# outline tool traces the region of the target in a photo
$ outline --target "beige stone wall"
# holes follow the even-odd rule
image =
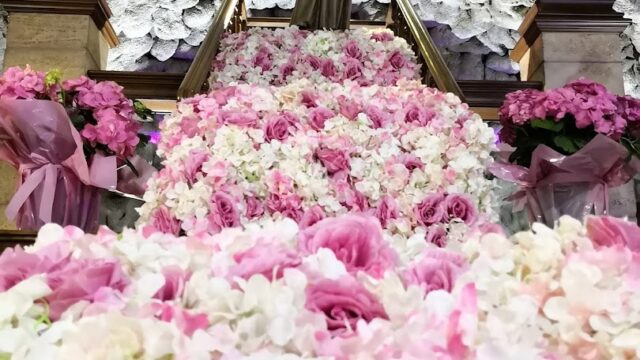
[[[15,224],[7,219],[4,213],[7,205],[16,189],[17,177],[17,171],[11,166],[4,162],[0,162],[0,230],[15,229]]]
[[[13,13],[9,15],[7,39],[7,48],[5,56],[4,68],[29,64],[35,69],[45,71],[55,68],[61,70],[65,78],[71,78],[86,74],[87,70],[105,69],[108,50],[108,44],[90,17],[82,15],[31,14]]]

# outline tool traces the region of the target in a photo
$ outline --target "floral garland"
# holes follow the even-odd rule
[[[0,354],[15,358],[109,358],[243,359],[254,358],[329,359],[372,358],[381,359],[509,359],[518,356],[533,359],[581,359],[628,358],[640,355],[640,289],[638,283],[640,227],[612,218],[590,218],[585,227],[573,219],[563,218],[554,230],[539,225],[510,239],[497,232],[470,232],[462,253],[430,246],[414,261],[402,264],[393,250],[386,245],[380,224],[374,217],[354,214],[325,219],[302,230],[291,220],[253,224],[245,229],[227,229],[216,235],[177,238],[168,234],[128,230],[119,235],[103,228],[97,235],[87,235],[75,228],[47,225],[41,230],[34,247],[9,249],[0,256]]]
[[[394,234],[394,247],[410,259],[423,248],[425,236],[435,243],[443,243],[446,233],[460,240],[469,226],[479,220],[478,211],[492,215],[492,182],[483,176],[495,139],[493,131],[452,94],[445,94],[417,83],[405,83],[397,87],[360,87],[356,83],[312,85],[307,82],[298,82],[285,87],[262,87],[246,85],[225,88],[180,102],[177,112],[163,122],[159,154],[165,157],[165,168],[149,182],[144,205],[140,210],[142,223],[155,229],[177,234],[182,228],[187,234],[214,233],[224,228],[248,224],[252,219],[289,217],[305,227],[327,216],[354,211],[374,213],[388,232]]]
[[[222,39],[220,51],[216,57],[210,82],[213,87],[239,82],[255,85],[282,85],[301,79],[308,79],[314,83],[354,81],[361,85],[394,85],[401,79],[420,80],[420,67],[417,63],[414,53],[404,39],[394,36],[390,30],[378,31],[360,29],[342,32],[332,31],[304,31],[294,26],[275,30],[254,28],[244,32],[228,34]]]

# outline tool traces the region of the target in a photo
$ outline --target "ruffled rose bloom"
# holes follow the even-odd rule
[[[179,221],[172,215],[171,215],[170,211],[166,206],[162,205],[152,213],[150,223],[152,229],[149,230],[148,233],[159,232],[177,235],[180,233],[181,226]]]
[[[309,65],[313,70],[319,70],[322,64],[322,60],[320,57],[312,55],[308,55],[306,58],[306,60]]]
[[[371,39],[375,41],[384,42],[393,41],[395,36],[391,33],[386,31],[381,31],[383,32],[377,32],[371,35]]]
[[[433,225],[429,227],[429,228],[426,234],[425,239],[427,243],[432,244],[440,248],[446,247],[447,243],[447,233],[446,229],[442,226],[438,225]]]
[[[303,254],[314,254],[321,248],[326,248],[333,251],[336,256],[345,266],[349,272],[364,271],[375,277],[381,277],[386,270],[395,265],[396,255],[383,239],[382,230],[378,221],[373,216],[350,214],[334,218],[327,218],[304,230],[299,233],[299,249]]]
[[[264,128],[265,137],[267,141],[277,140],[281,141],[287,138],[291,134],[291,130],[293,126],[297,123],[297,118],[291,114],[287,113],[276,116],[267,121]]]
[[[289,63],[284,63],[280,68],[280,76],[284,79],[285,79],[293,73],[295,69],[295,67],[293,64]]]
[[[282,195],[274,193],[270,193],[266,200],[266,206],[268,210],[272,213],[279,213],[283,216],[290,218],[297,222],[301,220],[302,214],[302,200],[299,196],[294,194]]]
[[[171,301],[179,298],[182,294],[184,290],[186,282],[189,280],[190,274],[176,265],[171,265],[162,269],[162,274],[165,280],[165,284],[158,290],[153,298],[163,301]]]
[[[351,277],[346,276],[336,280],[324,279],[307,287],[306,292],[306,303],[305,307],[310,311],[324,314],[328,330],[335,335],[339,335],[351,331],[357,331],[356,325],[358,321],[362,320],[369,322],[376,318],[388,319],[388,316],[379,301],[358,282]]]
[[[412,171],[416,169],[424,170],[424,165],[422,161],[416,156],[412,154],[402,154],[404,155],[400,155],[398,159],[400,163],[404,165],[407,170]]]
[[[305,212],[300,221],[298,225],[299,225],[300,229],[305,229],[311,226],[324,219],[326,215],[322,207],[318,205],[314,205]]]
[[[414,210],[417,221],[422,225],[429,226],[444,221],[446,214],[444,203],[445,198],[444,194],[438,193],[434,193],[426,197],[416,206]]]
[[[389,195],[385,195],[381,200],[378,205],[374,212],[374,214],[378,219],[383,227],[386,227],[389,220],[397,218],[399,214],[399,210],[396,202],[394,198]]]
[[[260,217],[264,214],[264,207],[262,203],[254,196],[248,196],[245,201],[246,203],[246,209],[245,216],[249,219]]]
[[[344,151],[336,149],[324,148],[319,148],[316,152],[316,156],[322,163],[327,170],[329,174],[333,174],[343,170],[349,169],[349,157]]]
[[[446,210],[446,220],[450,221],[454,219],[458,219],[462,220],[465,224],[472,224],[477,218],[477,211],[473,203],[466,195],[458,194],[449,194],[446,198],[444,202],[444,207]]]
[[[253,60],[253,65],[260,68],[264,71],[269,71],[272,67],[273,63],[271,59],[271,56],[269,52],[266,48],[263,47],[259,49]]]
[[[334,62],[330,59],[324,59],[322,63],[320,68],[321,72],[322,75],[326,77],[331,78],[335,76],[337,71]]]
[[[283,246],[279,246],[272,244],[258,244],[249,249],[234,255],[234,260],[236,263],[229,271],[229,276],[247,279],[256,274],[260,274],[264,276],[268,279],[278,279],[282,277],[285,269],[297,267],[301,264],[301,259],[297,252]]]
[[[345,66],[343,72],[343,78],[346,80],[355,80],[359,79],[362,75],[363,66],[361,62],[357,60],[353,59],[349,59],[345,62]]]
[[[468,266],[465,259],[462,255],[442,249],[428,249],[422,255],[421,259],[406,270],[403,275],[406,286],[413,285],[421,287],[426,294],[432,291],[439,290],[443,290],[451,292],[458,277],[467,270]]]
[[[606,216],[588,217],[586,223],[587,234],[592,241],[597,246],[605,247],[622,246],[627,247],[634,252],[640,252],[640,229],[636,224],[617,218]]]
[[[258,116],[253,112],[222,112],[221,117],[223,122],[227,124],[231,124],[241,126],[252,127],[256,125],[258,121]]]
[[[121,292],[129,282],[121,269],[121,265],[114,261],[86,259],[70,262],[60,269],[47,273],[47,282],[52,292],[46,299],[50,310],[49,315],[52,320],[58,320],[63,313],[72,305],[80,301],[87,301],[92,302],[96,293],[102,288],[107,287]]]
[[[348,57],[359,60],[363,57],[363,53],[358,44],[355,40],[350,40],[345,43],[344,48],[344,52]]]
[[[373,128],[380,128],[384,126],[391,121],[391,115],[375,105],[369,104],[365,107],[364,111],[367,116],[371,122]]]
[[[400,69],[404,67],[407,63],[407,59],[399,50],[395,50],[390,54],[389,59],[389,63],[396,69]]]
[[[217,191],[212,198],[212,205],[210,211],[209,220],[219,229],[232,227],[236,227],[240,225],[240,217],[234,199],[227,193],[223,191]]]
[[[424,126],[428,125],[431,120],[436,116],[435,112],[420,105],[413,103],[409,103],[405,108],[405,121],[408,123],[412,123],[416,124],[420,126]]]
[[[323,107],[319,107],[312,109],[309,113],[309,124],[312,129],[319,131],[323,129],[326,121],[327,120],[332,118],[336,116],[330,109]]]

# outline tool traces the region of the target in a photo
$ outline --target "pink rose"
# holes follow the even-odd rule
[[[254,127],[257,123],[259,119],[256,113],[252,112],[238,112],[232,111],[234,112],[222,112],[221,115],[222,121],[226,124],[231,124],[241,126],[250,127]]]
[[[193,314],[179,306],[166,303],[152,303],[150,306],[155,315],[159,320],[170,323],[175,323],[178,329],[179,329],[190,338],[197,330],[206,330],[209,326],[208,316],[205,313]]]
[[[271,59],[271,55],[268,50],[264,47],[263,47],[258,50],[258,52],[253,59],[253,65],[262,69],[262,71],[269,71],[272,67],[273,63]]]
[[[447,243],[447,232],[443,226],[435,225],[431,225],[428,229],[425,239],[427,243],[432,244],[440,248],[446,247]]]
[[[414,285],[421,287],[426,294],[432,291],[439,290],[443,290],[451,292],[458,277],[467,270],[468,266],[464,257],[459,254],[441,249],[428,249],[422,254],[422,258],[405,271],[403,275],[405,286]]]
[[[68,260],[68,254],[56,252],[45,255],[29,253],[26,252],[19,246],[15,248],[7,248],[0,256],[0,291],[7,291],[20,282],[36,274],[48,272],[55,267],[65,264]]]
[[[394,37],[395,36],[391,33],[387,31],[380,31],[382,32],[377,32],[371,35],[371,39],[375,41],[382,42],[384,42],[393,41]]]
[[[422,225],[427,226],[431,226],[432,224],[441,223],[445,219],[446,213],[444,205],[445,195],[440,193],[434,193],[426,197],[416,206],[414,210],[417,221]]]
[[[375,105],[369,104],[365,107],[364,111],[367,116],[371,122],[373,128],[380,128],[384,126],[391,121],[391,115]]]
[[[396,255],[383,239],[380,224],[373,216],[350,214],[334,218],[327,218],[304,230],[299,233],[299,250],[305,254],[313,254],[321,248],[326,248],[332,250],[338,259],[345,264],[346,269],[350,272],[364,271],[375,277],[381,277],[386,270],[395,265]]]
[[[254,196],[248,196],[245,201],[246,203],[246,211],[245,216],[249,219],[260,217],[264,214],[264,207],[262,203]]]
[[[260,274],[264,276],[268,279],[280,279],[283,275],[286,268],[295,268],[301,264],[301,259],[297,252],[282,246],[271,244],[258,244],[249,249],[234,255],[234,260],[237,264],[232,266],[229,272],[230,278],[239,277],[247,280],[256,274]]]
[[[284,63],[280,68],[280,75],[283,79],[287,79],[287,77],[291,75],[294,71],[295,70],[295,66],[293,64],[289,63]]]
[[[634,223],[608,216],[601,216],[597,217],[587,217],[586,224],[587,234],[594,244],[601,247],[611,247],[621,245],[627,247],[634,252],[640,252],[640,228]]]
[[[405,108],[405,121],[408,123],[414,123],[420,126],[424,126],[428,125],[431,120],[436,116],[435,112],[420,105],[415,103],[409,103]]]
[[[399,69],[403,68],[406,64],[407,60],[403,54],[398,50],[394,50],[390,55],[389,58],[389,62],[395,69]]]
[[[353,59],[349,59],[345,61],[345,66],[343,72],[343,78],[346,80],[355,80],[359,79],[362,75],[363,66],[361,62],[357,60]]]
[[[378,219],[383,227],[387,227],[388,220],[397,218],[399,214],[399,210],[396,202],[394,198],[389,195],[385,195],[381,200],[375,210],[374,214]]]
[[[281,195],[274,193],[270,193],[267,198],[266,202],[266,206],[271,213],[279,213],[284,216],[292,219],[297,222],[301,219],[302,215],[302,199],[298,195],[292,194],[285,195]]]
[[[305,307],[310,311],[324,314],[328,330],[335,335],[339,335],[349,331],[357,331],[357,321],[363,320],[369,322],[376,318],[389,319],[383,307],[375,296],[369,292],[357,281],[351,277],[346,276],[336,280],[324,279],[314,284],[309,285],[306,290],[306,302]]]
[[[405,167],[407,170],[412,171],[416,169],[419,169],[424,170],[424,165],[420,159],[416,156],[412,154],[402,154],[398,159]]]
[[[449,194],[446,198],[444,202],[444,207],[446,210],[446,221],[450,221],[454,219],[458,219],[462,220],[465,224],[472,224],[477,218],[477,211],[474,205],[470,199],[466,195],[458,194]]]
[[[180,222],[176,218],[171,215],[170,211],[166,206],[162,205],[153,212],[151,216],[150,225],[151,229],[147,231],[148,233],[159,232],[171,234],[175,235],[179,235],[181,228]]]
[[[322,75],[328,78],[330,78],[334,77],[337,71],[335,65],[331,59],[324,59],[322,63],[320,68],[321,72]]]
[[[162,274],[165,280],[165,284],[158,290],[153,298],[163,301],[172,301],[181,297],[185,287],[185,283],[189,280],[190,274],[179,267],[175,265],[171,265],[162,269]]]
[[[210,211],[209,220],[219,229],[232,227],[236,227],[240,225],[240,218],[234,199],[227,193],[223,191],[217,191],[212,198],[212,203]]]
[[[292,132],[292,129],[298,122],[297,118],[292,114],[288,113],[284,113],[272,118],[266,122],[264,129],[265,137],[267,141],[277,140],[281,141],[286,139]]]
[[[202,169],[202,165],[209,159],[209,154],[206,150],[194,149],[189,152],[189,156],[184,166],[184,174],[186,179],[189,184],[193,184],[195,181],[198,173],[200,173]]]
[[[340,171],[349,169],[349,157],[344,151],[336,149],[324,148],[320,147],[315,153],[317,157],[322,163],[327,170],[330,175]]]
[[[340,113],[348,119],[353,121],[361,111],[361,108],[359,104],[351,100],[349,100],[341,96],[338,101],[340,109]]]
[[[312,55],[308,55],[306,58],[307,63],[308,63],[313,70],[319,70],[322,65],[322,60],[320,57]]]
[[[326,215],[322,207],[318,205],[314,205],[304,213],[298,225],[299,225],[300,229],[305,229],[311,226],[324,219]]]
[[[363,57],[363,53],[358,44],[355,40],[350,40],[345,43],[344,48],[344,52],[348,57],[359,60]]]
[[[308,90],[304,90],[300,92],[301,98],[301,102],[305,107],[310,108],[315,108],[318,106],[317,102],[318,96],[315,92]]]
[[[52,320],[58,320],[63,313],[72,305],[80,301],[87,301],[92,302],[96,293],[103,287],[107,287],[122,291],[129,282],[123,272],[119,263],[112,261],[88,259],[70,261],[67,265],[58,270],[50,271],[47,275],[47,282],[53,293],[46,298],[50,310],[49,315]]]
[[[324,125],[327,120],[336,116],[332,111],[327,108],[323,107],[318,107],[313,109],[309,113],[309,124],[311,128],[317,131],[324,129]]]

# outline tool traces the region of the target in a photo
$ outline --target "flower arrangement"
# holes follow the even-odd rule
[[[598,134],[604,135],[627,146],[633,154],[640,154],[637,132],[640,125],[640,100],[625,96],[617,96],[608,91],[604,85],[586,79],[582,79],[570,83],[560,88],[543,91],[528,89],[508,94],[504,103],[499,112],[502,128],[500,140],[516,147],[509,161],[529,167],[533,151],[538,145],[543,144],[565,155],[572,155],[582,148]]]
[[[123,161],[132,156],[137,146],[142,144],[147,140],[146,136],[138,133],[140,126],[138,119],[148,117],[151,113],[139,102],[133,102],[124,96],[122,87],[111,81],[97,82],[83,76],[77,79],[61,81],[61,74],[56,71],[46,73],[33,70],[28,66],[24,69],[16,67],[8,68],[0,78],[0,100],[15,99],[41,99],[61,102],[65,107],[75,128],[79,131],[83,139],[86,155],[90,156],[98,151],[107,156],[114,155]]]
[[[179,103],[177,112],[162,122],[159,154],[165,158],[165,168],[150,180],[141,213],[140,224],[176,234],[183,230],[188,234],[215,233],[225,228],[248,224],[252,219],[289,217],[305,228],[326,216],[356,211],[373,213],[379,219],[386,231],[394,235],[393,245],[405,256],[412,257],[424,247],[424,238],[442,244],[447,234],[459,240],[470,225],[481,219],[477,213],[492,214],[492,182],[484,177],[484,171],[495,141],[493,131],[452,94],[445,94],[417,83],[405,83],[396,87],[362,87],[354,83],[312,85],[308,82],[300,81],[284,87],[264,87],[245,85],[226,87]]]
[[[499,359],[520,356],[533,359],[582,359],[631,358],[639,355],[640,291],[637,285],[640,230],[636,225],[609,218],[590,218],[585,227],[573,219],[563,218],[554,230],[539,224],[509,239],[499,233],[471,233],[461,252],[429,246],[413,261],[403,263],[386,242],[377,218],[356,213],[322,220],[303,230],[289,219],[251,224],[245,228],[226,229],[217,234],[176,238],[170,234],[130,230],[118,235],[104,228],[92,236],[74,228],[48,225],[41,229],[34,247],[9,249],[0,256],[0,332],[0,353],[11,358],[80,358],[211,359],[281,358],[334,359],[367,358],[386,359]]]
[[[481,238],[470,238],[463,250],[468,258],[472,260],[467,272],[458,279],[458,287],[474,284],[477,292],[479,316],[483,320],[479,322],[477,354],[486,359],[505,359],[517,357],[543,359],[627,359],[640,357],[640,290],[638,286],[640,241],[640,228],[635,224],[611,217],[589,217],[584,225],[572,218],[562,217],[554,229],[536,223],[530,231],[519,233],[508,239],[500,234],[488,234]]]
[[[74,225],[87,230],[97,230],[101,197],[104,189],[115,191],[118,184],[118,168],[125,164],[129,167],[120,174],[126,175],[129,169],[133,174],[130,178],[149,176],[155,169],[133,156],[137,146],[143,146],[147,139],[146,135],[138,134],[140,118],[150,116],[150,111],[137,102],[132,102],[123,95],[121,87],[112,82],[96,82],[85,77],[62,82],[60,73],[56,71],[46,73],[35,71],[28,66],[24,69],[17,67],[9,68],[0,78],[0,159],[6,161],[19,170],[20,185],[5,210],[7,218],[14,220],[19,229],[36,230],[47,223],[53,222],[63,225]]]
[[[213,88],[238,82],[256,85],[282,85],[301,79],[308,79],[315,83],[354,81],[361,85],[394,85],[401,79],[420,80],[420,67],[417,63],[414,53],[404,39],[394,36],[390,30],[378,31],[359,29],[342,32],[332,31],[305,31],[293,26],[277,30],[254,28],[247,31],[233,34],[227,33],[221,42],[220,50],[214,62],[210,81]]]

